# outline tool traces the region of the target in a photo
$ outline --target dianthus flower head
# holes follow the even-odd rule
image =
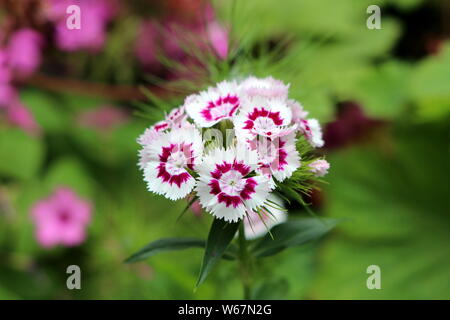
[[[228,221],[237,221],[241,219],[250,211],[262,205],[271,189],[268,178],[262,175],[256,173],[258,156],[256,152],[247,148],[244,144],[226,149],[222,148],[213,149],[210,153],[206,155],[203,162],[198,168],[199,179],[196,189],[201,205],[208,211],[216,217]]]
[[[295,145],[295,133],[290,133],[290,134],[273,139],[261,138],[263,139],[256,139],[249,144],[256,149],[258,153],[259,160],[258,164],[259,164],[258,170],[264,174],[270,177],[274,176],[279,182],[281,182],[290,177],[300,166],[300,156]]]
[[[172,200],[180,199],[185,197],[191,192],[194,187],[196,182],[191,172],[195,170],[201,160],[201,156],[203,149],[203,145],[200,132],[194,128],[189,129],[177,129],[164,133],[159,136],[149,144],[144,147],[143,151],[146,161],[142,166],[144,170],[145,179],[149,191],[163,195]]]
[[[185,112],[184,107],[180,107],[174,109],[167,115],[165,119],[158,122],[154,125],[146,129],[142,135],[138,137],[137,142],[144,148],[139,151],[139,162],[138,164],[141,169],[143,169],[147,161],[147,153],[144,151],[146,146],[150,144],[161,136],[165,133],[169,132],[173,129],[186,129],[195,128],[192,124],[187,121],[187,116]]]
[[[247,97],[243,100],[241,109],[239,113],[234,119],[234,123],[236,134],[240,140],[249,141],[260,136],[272,139],[286,135],[294,131],[295,129],[295,125],[291,125],[292,115],[290,108],[286,105],[286,101],[278,98],[272,99],[257,96],[255,97]]]
[[[234,81],[225,81],[218,83],[216,87],[213,87],[194,95],[187,97],[184,104],[187,114],[193,119],[195,123],[201,127],[210,127],[222,120],[231,119],[236,113],[240,105],[240,100],[238,90],[238,84]]]
[[[274,213],[282,209],[279,199],[267,198],[274,191],[283,193],[280,184],[292,178],[288,185],[292,192],[300,192],[309,189],[311,181],[327,172],[326,164],[321,160],[311,158],[310,153],[313,148],[323,146],[323,140],[320,125],[316,119],[307,119],[308,112],[296,101],[288,98],[289,86],[280,81],[270,77],[262,78],[249,77],[241,82],[233,81],[223,81],[201,92],[192,94],[186,98],[182,107],[173,110],[162,120],[146,130],[138,139],[141,148],[139,152],[139,166],[144,172],[144,177],[149,190],[173,200],[187,197],[192,202],[198,201],[203,208],[217,218],[230,222],[234,222],[247,218],[249,224],[257,216],[269,226],[274,225],[263,219],[271,213],[270,205],[275,206]],[[302,170],[313,172],[305,181],[301,181],[302,174],[293,176],[302,165],[301,160],[303,153],[308,154],[307,161],[308,167]],[[298,142],[303,135],[312,147]],[[217,139],[217,132],[222,135],[222,139]]]

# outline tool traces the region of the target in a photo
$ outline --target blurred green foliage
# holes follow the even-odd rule
[[[449,210],[448,186],[450,167],[448,148],[448,128],[439,123],[415,125],[408,123],[402,123],[392,128],[393,142],[388,149],[385,144],[375,148],[367,146],[339,152],[329,158],[334,166],[329,178],[331,184],[327,189],[329,199],[325,214],[334,217],[345,217],[350,218],[320,251],[320,265],[312,293],[313,298],[334,299],[450,299],[450,293],[448,285],[450,262],[448,251],[450,219]],[[372,264],[380,266],[382,275],[382,290],[367,290],[365,283],[368,275],[363,271]]]

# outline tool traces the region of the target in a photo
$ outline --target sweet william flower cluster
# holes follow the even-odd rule
[[[279,214],[282,209],[282,201],[276,196],[278,184],[292,177],[295,171],[304,165],[297,147],[297,139],[305,139],[313,148],[322,147],[324,143],[320,126],[317,120],[308,118],[308,114],[298,102],[289,98],[289,86],[271,77],[265,78],[250,77],[242,81],[224,81],[204,91],[188,96],[182,106],[171,111],[166,118],[149,128],[137,139],[141,146],[139,166],[143,173],[149,191],[162,195],[172,200],[176,200],[187,197],[198,200],[203,208],[217,218],[234,223],[244,218],[246,224],[257,225],[258,221],[269,227],[275,223],[272,218],[277,215],[280,221],[286,219]],[[308,162],[307,166],[312,175],[323,176],[329,168],[327,161],[318,158]]]

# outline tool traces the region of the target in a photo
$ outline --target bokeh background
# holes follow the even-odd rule
[[[0,52],[10,46],[15,32],[26,29],[35,33],[16,45],[15,54],[17,68],[0,96],[10,94],[9,99],[0,99],[0,299],[241,299],[241,288],[234,263],[223,261],[197,291],[193,290],[203,252],[197,249],[163,254],[133,265],[124,265],[123,260],[147,243],[162,237],[180,236],[205,237],[212,219],[207,213],[189,212],[177,223],[177,218],[187,203],[173,202],[148,193],[137,166],[138,136],[164,113],[151,105],[157,101],[168,109],[178,106],[186,93],[203,88],[209,81],[225,76],[229,66],[239,65],[240,72],[260,76],[273,76],[291,84],[291,93],[323,124],[326,144],[323,150],[332,166],[325,185],[308,199],[316,215],[345,219],[335,231],[314,245],[291,249],[259,262],[257,298],[290,299],[450,299],[450,172],[449,168],[450,92],[450,1],[416,0],[259,0],[215,1],[212,7],[197,0],[108,0],[106,5],[100,0],[1,0],[0,5]],[[87,230],[87,239],[80,246],[43,248],[36,239],[30,212],[36,202],[49,196],[58,186],[67,186],[92,204],[92,221]],[[98,2],[99,8],[85,6],[85,25],[74,38],[60,30],[57,4]],[[82,290],[66,289],[66,267],[73,263],[82,269]],[[370,30],[366,27],[367,7],[373,4],[380,5],[382,29]],[[382,290],[367,290],[368,265],[380,265]],[[307,214],[300,206],[290,205],[290,215]],[[209,52],[206,61],[195,56],[200,50]],[[240,75],[231,67],[229,77]]]

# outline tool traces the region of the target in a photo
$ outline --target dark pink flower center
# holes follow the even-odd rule
[[[210,173],[213,178],[209,183],[210,189],[210,194],[217,196],[218,203],[225,203],[226,207],[232,206],[235,208],[239,206],[243,201],[251,199],[251,195],[255,192],[255,188],[257,184],[256,180],[252,178],[245,178],[250,172],[251,168],[243,163],[235,161],[231,163],[224,162],[216,165],[216,169]]]
[[[247,119],[244,123],[243,129],[248,130],[255,135],[259,135],[269,137],[273,137],[277,136],[281,129],[284,124],[284,119],[281,117],[280,112],[272,112],[268,110],[263,107],[259,108],[254,108],[252,112],[247,115]]]
[[[58,219],[61,223],[65,224],[69,223],[72,219],[72,216],[70,212],[66,209],[61,209],[58,213]]]
[[[162,179],[162,181],[171,184],[175,184],[179,187],[187,181],[191,176],[186,170],[186,168],[193,170],[194,166],[194,159],[193,155],[192,144],[183,144],[171,144],[170,146],[161,148],[163,149],[159,157],[160,162],[158,166],[158,173],[157,177]]]
[[[158,178],[160,178],[165,182],[171,184],[175,184],[179,187],[187,181],[188,181],[190,177],[191,177],[189,173],[185,172],[178,174],[173,175],[168,172],[166,168],[166,164],[164,163],[160,163],[158,167]]]

